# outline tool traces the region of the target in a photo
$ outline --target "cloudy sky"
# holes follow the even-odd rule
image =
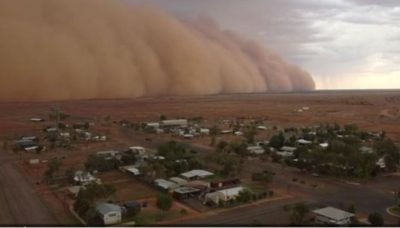
[[[235,30],[261,42],[267,47],[273,49],[284,57],[288,61],[300,65],[311,73],[315,78],[318,89],[351,89],[400,88],[400,0],[395,0],[131,0],[157,5],[181,17],[194,17],[205,15],[212,17],[224,28]]]

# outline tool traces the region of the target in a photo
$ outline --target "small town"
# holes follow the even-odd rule
[[[25,121],[33,127],[29,133],[4,138],[3,148],[6,153],[18,155],[18,164],[58,217],[70,223],[82,225],[97,225],[210,224],[207,218],[213,219],[214,214],[222,214],[222,218],[237,214],[236,210],[250,208],[248,213],[257,213],[257,205],[271,205],[271,213],[276,213],[284,224],[366,225],[383,223],[384,215],[374,211],[363,211],[362,201],[344,201],[333,196],[325,198],[324,192],[338,184],[349,186],[349,191],[362,195],[362,183],[396,173],[400,159],[399,147],[383,132],[372,132],[364,131],[354,124],[342,125],[335,123],[323,123],[313,126],[275,126],[268,119],[256,118],[228,118],[211,121],[200,116],[191,118],[170,118],[161,114],[158,119],[153,119],[147,122],[137,122],[133,120],[116,120],[109,116],[88,118],[69,115],[57,107],[50,107],[48,112]],[[400,215],[400,209],[396,204],[399,191],[397,183],[388,189],[393,193],[392,204],[384,205],[393,218]],[[243,224],[252,225],[262,224],[256,218]],[[292,112],[307,112],[311,107],[302,107]]]

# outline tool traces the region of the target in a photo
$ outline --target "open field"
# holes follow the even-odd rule
[[[368,130],[384,130],[398,141],[400,137],[400,130],[397,126],[400,122],[400,114],[398,110],[400,103],[400,91],[388,90],[386,91],[351,91],[325,92],[321,91],[295,94],[252,94],[187,97],[143,98],[137,99],[67,101],[59,102],[25,103],[0,103],[0,134],[4,136],[32,131],[37,125],[28,121],[32,117],[41,117],[45,118],[50,106],[58,106],[64,111],[74,116],[85,117],[90,119],[110,116],[115,120],[126,119],[132,121],[151,121],[158,120],[160,115],[163,114],[170,118],[182,116],[187,118],[201,116],[205,119],[210,120],[238,117],[264,118],[272,124],[286,125],[291,126],[313,124],[327,122],[337,122],[341,124],[354,123]],[[304,106],[311,107],[308,112],[299,113],[295,111]]]

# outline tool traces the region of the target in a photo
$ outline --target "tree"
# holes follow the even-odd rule
[[[381,226],[385,223],[384,222],[383,218],[381,214],[377,212],[376,212],[369,214],[368,219],[368,220],[371,224],[373,226]]]
[[[253,144],[255,140],[255,135],[257,134],[256,129],[254,125],[250,125],[252,126],[248,126],[244,132],[244,137],[245,137],[248,144]]]
[[[65,173],[65,177],[68,183],[72,184],[73,182],[74,184],[74,179],[75,173],[74,169],[70,168],[66,170]]]
[[[239,192],[239,197],[238,195],[237,201],[243,203],[247,203],[251,201],[252,199],[253,194],[250,190],[246,189],[243,190]]]
[[[272,137],[269,144],[270,146],[276,149],[280,149],[284,144],[285,139],[282,133],[280,133],[280,134],[272,136]]]
[[[309,213],[309,209],[307,205],[302,202],[291,205],[286,205],[284,208],[284,210],[289,212],[289,214],[290,220],[293,225],[303,225],[306,223],[305,218],[308,213]]]
[[[169,195],[165,194],[159,194],[157,198],[157,200],[156,204],[158,208],[164,211],[168,211],[172,206],[173,199],[172,201],[172,199]]]
[[[53,181],[53,179],[54,173],[58,171],[61,164],[61,163],[62,162],[57,159],[51,159],[47,166],[47,169],[44,174],[46,180],[49,182]]]

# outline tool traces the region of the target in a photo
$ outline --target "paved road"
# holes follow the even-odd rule
[[[56,221],[44,203],[40,200],[39,196],[32,187],[29,182],[19,171],[15,166],[11,157],[0,151],[0,224],[15,225],[49,225],[56,224]]]

